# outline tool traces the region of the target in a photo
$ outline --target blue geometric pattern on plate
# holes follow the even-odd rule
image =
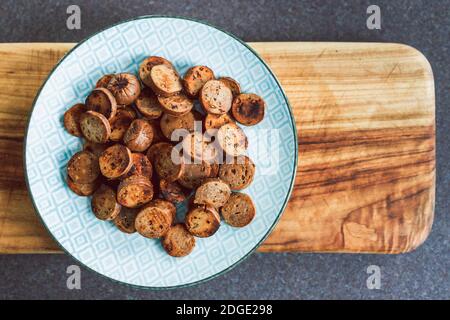
[[[31,196],[38,213],[51,234],[64,250],[85,266],[109,278],[132,285],[156,288],[178,287],[204,281],[229,269],[255,249],[265,238],[278,220],[290,194],[295,174],[297,154],[296,131],[288,104],[283,92],[274,76],[258,56],[244,44],[229,34],[205,24],[181,18],[151,17],[142,17],[113,26],[83,41],[64,57],[50,75],[36,98],[25,141],[25,158],[26,176]],[[162,56],[172,61],[181,75],[192,65],[207,65],[214,70],[216,76],[231,76],[239,82],[245,92],[253,92],[263,97],[267,104],[266,116],[259,126],[243,128],[249,137],[249,152],[256,165],[257,173],[253,184],[245,190],[254,200],[258,213],[250,225],[242,229],[232,228],[223,222],[218,232],[210,238],[197,239],[196,247],[192,254],[183,258],[174,258],[167,255],[158,240],[147,239],[137,234],[128,235],[118,231],[112,223],[97,220],[90,210],[90,198],[80,197],[70,191],[65,182],[67,160],[82,147],[80,139],[69,135],[64,129],[62,119],[68,107],[83,100],[102,74],[118,72],[131,72],[136,74],[141,60],[150,55]],[[279,142],[271,143],[258,132],[262,130],[277,129]],[[278,154],[278,162],[267,171],[267,161],[274,154]]]

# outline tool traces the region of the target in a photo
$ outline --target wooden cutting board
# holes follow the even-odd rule
[[[290,202],[277,227],[259,250],[264,251],[353,252],[398,253],[413,250],[426,239],[431,229],[434,212],[435,188],[435,102],[432,70],[424,56],[413,48],[398,44],[362,43],[251,43],[273,70],[283,85],[294,111],[299,137],[299,162],[295,186]],[[34,253],[61,252],[39,220],[33,208],[25,186],[22,159],[23,135],[34,97],[49,72],[61,57],[74,44],[54,43],[27,43],[23,44],[0,44],[0,253]]]

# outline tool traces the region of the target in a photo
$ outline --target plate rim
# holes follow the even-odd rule
[[[38,217],[50,236],[63,251],[83,267],[101,276],[114,282],[134,288],[158,291],[185,288],[201,284],[225,274],[240,264],[256,251],[272,232],[278,223],[289,201],[294,187],[298,162],[298,138],[295,120],[293,112],[287,96],[281,84],[275,74],[258,53],[245,42],[233,34],[204,20],[174,15],[143,15],[120,21],[107,26],[95,32],[84,38],[62,56],[51,70],[38,90],[34,99],[32,105],[28,118],[23,143],[23,163],[25,182],[35,213]],[[245,254],[238,260],[221,271],[200,280],[178,285],[157,287],[134,284],[113,278],[90,267],[70,253],[60,242],[48,227],[36,205],[34,197],[31,191],[28,175],[26,156],[27,152],[27,142],[31,121],[36,105],[37,101],[40,96],[43,89],[53,74],[56,70],[70,54],[80,46],[102,32],[122,24],[145,19],[152,19],[154,18],[160,18],[184,20],[199,23],[215,29],[231,37],[249,50],[267,69],[274,79],[276,84],[280,90],[287,105],[290,119],[292,125],[294,140],[294,153],[295,153],[292,177],[286,197],[280,210],[275,220],[255,246]]]

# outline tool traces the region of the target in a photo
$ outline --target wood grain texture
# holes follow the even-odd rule
[[[401,44],[353,43],[251,43],[252,48],[259,52],[280,80],[293,108],[299,137],[299,164],[293,193],[289,204],[278,225],[259,250],[264,251],[352,252],[399,253],[413,250],[425,240],[431,229],[434,214],[435,172],[435,108],[433,74],[427,60],[415,49]],[[0,253],[61,252],[35,214],[25,186],[22,162],[23,137],[27,119],[35,94],[53,66],[73,44],[0,44],[0,216]]]

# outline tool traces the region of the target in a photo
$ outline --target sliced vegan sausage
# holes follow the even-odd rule
[[[196,118],[194,112],[189,112],[179,117],[177,117],[164,113],[160,121],[160,127],[163,134],[166,138],[173,141],[177,141],[176,137],[182,137],[184,132],[185,133],[194,131]],[[176,136],[172,137],[172,135],[176,129],[180,130]],[[180,131],[184,129],[186,131]]]
[[[235,158],[229,163],[225,163],[220,165],[219,174],[220,179],[229,184],[232,190],[241,190],[247,187],[252,183],[255,173],[255,165],[249,157],[245,156],[242,156]]]
[[[248,140],[245,134],[241,128],[237,125],[233,123],[228,123],[219,128],[217,132],[217,139],[218,143],[222,149],[227,154],[234,157],[237,156],[242,155],[245,153],[248,146]]]
[[[111,128],[107,118],[100,113],[93,111],[88,111],[82,114],[80,120],[80,127],[84,137],[88,140],[95,143],[106,143],[110,136],[111,132]]]
[[[186,73],[183,79],[183,85],[185,90],[189,96],[193,97],[197,97],[201,89],[206,82],[215,78],[212,70],[206,66],[194,66],[189,69]]]
[[[129,208],[134,208],[139,207],[150,202],[153,198],[154,191],[153,190],[153,186],[151,182],[147,177],[134,175],[126,178],[120,182],[118,188],[117,197],[117,201],[122,205]]]
[[[92,210],[96,217],[101,220],[113,220],[119,213],[121,209],[121,205],[117,202],[116,197],[116,193],[109,185],[103,184],[94,194],[91,202]]]
[[[109,121],[111,128],[110,140],[114,141],[118,141],[122,140],[125,133],[130,126],[132,122],[136,117],[135,113],[132,109],[128,107],[118,108],[115,116],[111,119]]]
[[[80,196],[89,196],[93,194],[98,188],[100,185],[100,180],[98,177],[94,182],[88,183],[80,183],[74,182],[68,175],[67,179],[67,183],[70,189],[75,193]]]
[[[143,119],[135,119],[131,124],[127,130],[124,135],[123,140],[126,146],[131,150],[137,152],[143,152],[149,148],[153,140],[153,129],[151,125],[147,121]]]
[[[160,178],[171,182],[179,179],[183,172],[184,167],[184,163],[176,150],[171,144],[165,143],[160,146],[158,155],[154,159],[155,170]]]
[[[150,56],[143,60],[139,68],[139,76],[142,81],[145,85],[150,87],[151,85],[150,72],[153,67],[157,65],[165,65],[171,68],[173,68],[173,64],[164,58],[156,56]]]
[[[98,80],[96,84],[96,88],[101,88],[99,87],[106,88],[111,80],[115,75],[113,74],[107,74],[98,79]]]
[[[115,217],[113,221],[119,230],[125,233],[131,234],[136,232],[135,223],[136,217],[138,212],[137,209],[122,207],[119,214]]]
[[[175,204],[180,203],[186,200],[186,196],[182,188],[176,181],[174,182],[168,182],[167,180],[161,179],[159,182],[160,192],[161,196],[165,199]]]
[[[125,176],[124,178],[127,177],[134,175],[141,175],[146,177],[151,180],[153,175],[153,167],[150,161],[147,157],[146,155],[139,153],[132,153],[132,158],[133,164],[130,170]]]
[[[94,89],[88,96],[85,103],[87,110],[94,111],[100,113],[105,116],[108,120],[112,118],[116,114],[117,108],[117,103],[115,98],[109,90],[102,87]]]
[[[173,222],[172,217],[168,211],[156,206],[152,205],[148,205],[141,209],[138,214],[135,221],[135,227],[138,233],[147,238],[159,238],[165,235],[170,228]]]
[[[197,160],[198,164],[202,161],[209,161],[214,160],[217,154],[216,149],[213,143],[208,142],[208,140],[200,131],[195,131],[185,136],[182,143],[183,151],[185,158],[195,162]]]
[[[234,123],[234,120],[230,117],[231,116],[227,113],[221,115],[207,114],[204,121],[204,125],[206,130],[218,129],[222,126],[229,123]]]
[[[238,96],[241,92],[241,88],[239,83],[237,81],[230,77],[222,77],[218,79],[222,82],[232,91],[233,98],[234,97]]]
[[[250,126],[255,125],[262,121],[264,117],[266,108],[264,100],[259,96],[255,94],[241,94],[235,98],[233,102],[231,111],[234,118],[240,123],[244,125]]]
[[[79,103],[74,105],[64,113],[64,125],[68,133],[74,136],[81,137],[82,135],[80,124],[81,115],[86,111],[86,108],[84,104]]]
[[[176,208],[174,204],[164,199],[154,199],[147,205],[150,206],[154,206],[166,211],[167,211],[172,218],[172,223],[175,221],[176,217]]]
[[[187,230],[193,235],[197,237],[210,237],[216,233],[220,226],[220,218],[219,214],[215,208],[211,206],[203,205],[198,205],[189,210],[185,218],[185,222]]]
[[[193,101],[186,96],[182,93],[168,97],[160,96],[158,97],[158,101],[165,112],[174,116],[181,116],[191,111],[194,105]]]
[[[222,82],[218,80],[211,80],[206,82],[202,88],[199,96],[200,102],[205,111],[208,113],[219,115],[227,113],[230,110],[233,98],[231,90]]]
[[[120,144],[115,144],[104,151],[99,158],[99,162],[101,173],[106,177],[110,179],[115,179],[126,175],[133,165],[132,154],[130,150],[127,147]]]
[[[157,97],[150,88],[144,88],[140,94],[135,102],[136,107],[143,116],[148,119],[157,119],[162,116],[163,110],[159,101]]]
[[[69,176],[73,182],[85,184],[89,183],[93,183],[98,177],[100,173],[98,157],[92,153],[88,151],[80,151],[73,155],[69,161],[67,167],[67,171]]]
[[[254,204],[250,196],[246,194],[242,193],[232,193],[227,203],[221,208],[221,212],[222,216],[226,222],[230,225],[234,227],[243,227],[249,224],[255,217],[256,211]]]
[[[187,255],[191,253],[195,246],[195,239],[193,235],[189,233],[185,225],[180,223],[173,226],[168,230],[164,237],[162,241],[163,248],[165,249],[168,254],[174,257],[182,257]]]
[[[150,88],[158,95],[168,97],[180,93],[182,89],[181,81],[179,75],[176,70],[172,67],[168,66],[164,64],[153,66],[150,71],[149,84]]]
[[[107,88],[112,94],[116,98],[117,104],[124,105],[128,105],[132,103],[137,99],[139,95],[141,90],[140,83],[138,79],[135,75],[128,73],[119,73],[114,76],[110,81],[107,86]]]
[[[193,189],[199,186],[204,180],[210,176],[211,172],[211,166],[207,161],[202,161],[202,163],[198,164],[193,163],[189,164],[185,164],[184,167],[183,173],[177,182],[184,187],[188,189]]]
[[[197,189],[195,193],[194,203],[197,204],[209,205],[218,208],[223,206],[228,200],[230,196],[231,192],[229,185],[220,179],[216,178],[217,179],[208,179],[203,182]]]

